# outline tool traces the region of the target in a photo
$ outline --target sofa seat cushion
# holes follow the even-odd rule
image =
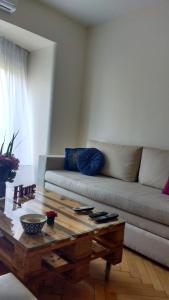
[[[92,141],[89,141],[87,146],[96,148],[103,152],[105,156],[105,163],[103,169],[101,170],[101,174],[108,176],[109,176],[126,181],[132,182],[137,181],[139,168],[141,159],[142,149],[141,147],[135,146],[120,145],[101,142],[90,140]]]
[[[58,194],[62,195],[62,199],[67,198],[73,199],[77,201],[82,204],[82,206],[90,205],[96,207],[97,207],[98,210],[116,213],[118,213],[121,218],[125,220],[126,223],[133,225],[147,231],[164,238],[169,240],[169,228],[168,226],[136,215],[120,209],[113,206],[107,205],[103,203],[92,200],[84,196],[67,190],[53,184],[46,182],[45,183],[45,188],[47,191],[51,191]],[[50,197],[51,199],[51,194]]]
[[[0,278],[0,299],[3,300],[38,300],[38,299],[34,297],[32,293],[11,273],[6,273],[8,274],[1,275]]]
[[[156,189],[136,183],[126,182],[116,179],[108,177],[102,176],[88,176],[75,172],[59,170],[60,171],[47,171],[45,175],[45,181],[49,182],[67,190],[71,191],[84,196],[88,198],[120,209],[128,212],[148,219],[162,224],[169,225],[169,196],[162,194],[160,190]]]

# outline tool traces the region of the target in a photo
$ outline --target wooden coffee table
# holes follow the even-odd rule
[[[37,192],[34,200],[30,200],[22,204],[21,208],[13,204],[13,200],[9,197],[6,201],[4,212],[0,212],[0,230],[2,233],[0,239],[0,258],[17,277],[29,288],[36,294],[39,287],[53,280],[57,280],[59,275],[72,282],[78,282],[89,274],[89,265],[92,260],[102,257],[106,262],[106,269],[105,278],[108,280],[111,264],[114,265],[121,262],[122,258],[124,230],[125,221],[119,220],[98,225],[88,217],[88,215],[77,214],[71,209],[82,205],[75,201],[62,196],[55,193],[43,191],[44,192]],[[58,216],[53,227],[45,224],[42,233],[38,235],[29,235],[24,233],[19,219],[21,215],[28,213],[44,213],[50,210],[57,210]]]

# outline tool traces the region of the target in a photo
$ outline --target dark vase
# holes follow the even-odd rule
[[[5,198],[6,190],[6,182],[0,182],[0,198]]]
[[[47,217],[47,224],[50,225],[54,225],[54,221],[55,217]]]

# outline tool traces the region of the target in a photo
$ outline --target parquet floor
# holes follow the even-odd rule
[[[90,277],[83,281],[74,285],[68,283],[61,280],[61,279],[57,282],[56,287],[57,292],[55,294],[49,287],[49,291],[45,292],[42,290],[38,300],[169,300],[169,270],[166,269],[133,252],[127,249],[124,249],[123,256],[123,260],[121,264],[112,267],[109,283],[104,281],[104,275],[105,263],[101,258],[91,263]],[[0,263],[0,275],[5,274],[8,270]]]
[[[108,283],[105,283],[104,278],[104,274],[105,264],[103,260],[99,259],[93,262],[91,266],[90,278],[75,285],[71,285],[67,283],[60,282],[59,285],[61,290],[62,296],[56,295],[49,293],[40,297],[40,300],[169,300],[169,271],[137,254],[125,248],[122,263],[112,268],[110,279]]]

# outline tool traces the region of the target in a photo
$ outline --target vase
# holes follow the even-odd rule
[[[0,182],[0,211],[3,212],[4,212],[5,206],[5,201],[6,187],[6,183],[4,182]]]
[[[6,182],[0,182],[0,199],[5,199],[6,189]]]

